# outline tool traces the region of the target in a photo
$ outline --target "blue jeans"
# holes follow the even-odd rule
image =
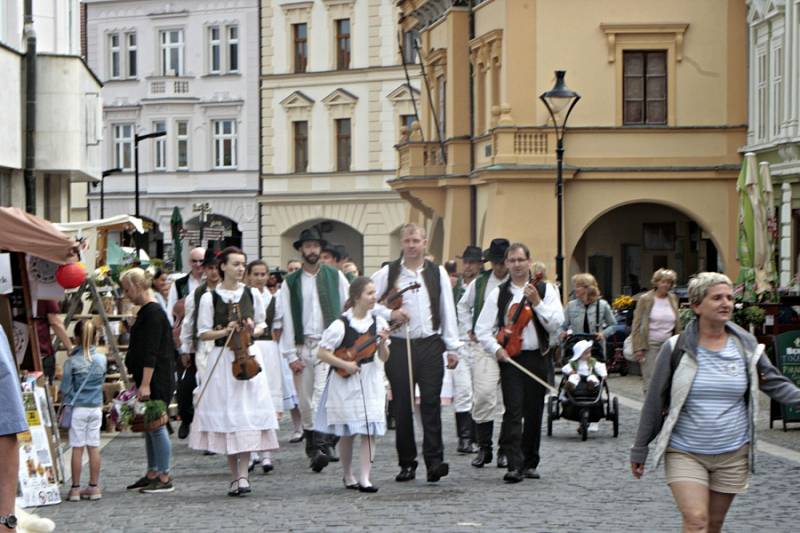
[[[157,430],[145,433],[146,449],[147,455],[148,471],[166,474],[170,472],[171,452],[171,443],[165,426],[161,426]]]

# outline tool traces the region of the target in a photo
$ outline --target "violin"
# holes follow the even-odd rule
[[[360,365],[365,362],[369,362],[377,350],[380,338],[380,335],[371,335],[368,331],[358,337],[352,347],[340,347],[333,354],[343,361],[354,362]],[[338,367],[334,369],[338,375],[346,378],[350,376],[347,370]],[[393,331],[400,327],[401,324],[392,322],[389,326],[389,331]]]
[[[499,328],[496,338],[501,347],[505,350],[510,357],[516,357],[522,350],[522,344],[525,326],[533,319],[534,312],[527,297],[523,295],[522,299],[517,303],[512,304],[509,309],[507,323]],[[544,273],[540,272],[528,283],[534,286],[542,279]]]
[[[386,308],[393,310],[401,309],[403,302],[402,294],[410,290],[418,290],[421,286],[419,282],[414,282],[402,289],[398,289],[394,287],[389,290],[384,297],[381,302]]]
[[[252,343],[251,334],[242,317],[239,303],[233,303],[229,305],[229,320],[238,322],[238,328],[230,338],[228,346],[234,354],[234,360],[232,364],[232,372],[234,377],[238,380],[250,380],[263,370],[254,356],[250,354],[249,348]]]

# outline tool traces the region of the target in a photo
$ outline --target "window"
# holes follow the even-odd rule
[[[134,128],[133,124],[117,124],[113,126],[114,152],[114,166],[123,170],[133,170],[133,144]]]
[[[335,21],[336,25],[336,39],[337,61],[336,65],[337,70],[344,70],[350,68],[350,19],[340,19]]]
[[[776,137],[780,135],[783,116],[783,48],[778,40],[778,44],[774,45],[772,49],[772,122],[772,135]]]
[[[189,166],[189,140],[188,121],[182,120],[176,122],[177,157],[177,169],[182,170],[188,170]]]
[[[218,26],[211,26],[209,29],[209,43],[210,47],[209,56],[210,61],[209,70],[210,73],[219,73],[221,70],[221,51],[220,30]]]
[[[294,44],[293,48],[294,52],[294,73],[302,73],[306,72],[307,64],[307,24],[303,23],[292,25],[293,31],[293,38]]]
[[[308,163],[308,121],[294,121],[293,124],[294,150],[294,172],[303,172],[307,171]]]
[[[137,38],[136,33],[126,33],[127,49],[127,76],[134,79],[137,75]]]
[[[667,96],[666,51],[623,51],[623,125],[640,125],[667,124]]]
[[[417,59],[416,41],[419,33],[415,30],[411,30],[403,33],[403,45],[402,56],[405,64],[416,64]]]
[[[237,141],[236,134],[236,121],[229,119],[227,120],[217,120],[213,121],[214,150],[214,168],[236,168],[236,145]]]
[[[238,26],[230,26],[227,28],[228,34],[228,72],[238,72],[238,59],[239,41]]]
[[[437,77],[438,97],[438,102],[439,106],[438,113],[439,140],[444,140],[446,135],[446,79],[444,75]]]
[[[401,128],[406,128],[407,135],[410,135],[412,130],[412,125],[416,120],[416,115],[412,114],[404,114],[400,116],[400,124]]]
[[[161,76],[183,76],[183,30],[162,30],[160,34],[161,60]]]
[[[153,139],[154,149],[154,170],[166,170],[166,136]],[[166,125],[165,121],[155,121],[152,128],[154,132],[166,131]]]
[[[757,109],[757,137],[760,141],[766,139],[767,135],[768,101],[768,75],[767,52],[766,47],[758,49],[756,62],[757,66],[757,83],[756,87]]]
[[[336,133],[337,171],[349,171],[351,164],[351,123],[350,119],[336,119],[335,123],[336,127]]]
[[[110,79],[119,79],[121,76],[121,58],[120,35],[116,33],[109,34],[110,65]]]

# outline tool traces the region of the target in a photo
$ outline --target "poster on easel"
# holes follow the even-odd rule
[[[36,386],[32,390],[23,392],[23,404],[27,421],[29,426],[29,430],[18,435],[19,458],[18,489],[17,493],[16,504],[22,508],[57,504],[61,502],[55,464],[52,456],[48,431],[49,419],[47,415],[46,398],[43,403],[45,392],[42,387]]]

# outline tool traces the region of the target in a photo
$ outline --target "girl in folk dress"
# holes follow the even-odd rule
[[[265,307],[259,292],[239,282],[244,278],[246,259],[244,254],[239,248],[227,247],[219,256],[218,266],[222,277],[222,283],[202,296],[198,311],[198,335],[201,340],[216,341],[209,354],[207,372],[196,396],[195,416],[191,429],[189,444],[191,448],[227,455],[232,477],[228,495],[237,496],[251,492],[248,476],[248,467],[251,453],[278,449],[276,430],[278,425],[266,374],[263,370],[248,380],[237,380],[232,373],[233,353],[225,344],[231,333],[235,335],[239,324],[220,317],[228,316],[229,304],[239,303],[245,327],[250,329],[254,337],[258,337],[265,327]],[[265,369],[265,362],[256,346],[250,346],[249,350],[261,367]]]
[[[383,379],[383,364],[389,357],[389,329],[384,319],[373,315],[371,311],[377,300],[375,287],[368,277],[358,277],[350,286],[344,314],[326,329],[319,344],[318,358],[332,366],[324,392],[321,398],[314,430],[342,437],[339,443],[344,487],[365,492],[377,492],[377,487],[373,486],[369,479],[372,456],[375,446],[375,437],[384,435],[386,430],[385,407],[386,394]],[[378,350],[371,360],[364,360],[359,363],[342,360],[333,353],[340,348],[354,346],[358,337],[366,333],[377,338]],[[357,481],[351,469],[353,446],[355,435],[361,435],[360,458],[360,476]],[[340,376],[335,369],[343,369],[348,373],[347,377]]]

